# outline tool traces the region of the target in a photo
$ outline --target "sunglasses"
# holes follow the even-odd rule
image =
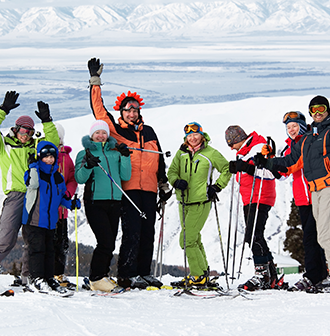
[[[202,132],[202,128],[199,126],[195,124],[188,124],[184,127],[184,131],[186,135],[187,134],[191,132],[195,133],[200,132]]]
[[[49,155],[56,156],[56,149],[53,147],[46,148],[48,147],[44,148],[42,148],[40,152],[40,156],[47,156]]]
[[[136,101],[133,100],[128,102],[127,103],[125,106],[124,108],[123,106],[123,110],[128,111],[132,108],[137,109],[141,108],[140,107],[139,103]]]
[[[32,137],[34,133],[34,131],[35,130],[31,129],[21,127],[17,129],[19,130],[16,132],[22,136],[25,136]]]
[[[313,115],[315,115],[317,113],[322,114],[326,112],[327,110],[327,106],[322,104],[320,105],[314,105],[310,107],[309,112]]]

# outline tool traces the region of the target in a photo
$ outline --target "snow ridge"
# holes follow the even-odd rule
[[[16,9],[4,8],[0,9],[0,36],[11,34],[27,35],[31,33],[38,33],[48,36],[67,36],[76,33],[88,35],[88,30],[92,28],[101,29],[102,33],[113,32],[122,32],[152,34],[159,33],[172,36],[178,35],[184,37],[190,37],[210,34],[214,35],[241,34],[251,33],[256,34],[262,34],[272,32],[291,34],[326,34],[330,29],[330,2],[323,0],[306,0],[290,1],[278,0],[270,1],[258,0],[247,3],[240,1],[229,1],[199,2],[183,3],[177,2],[166,4],[110,5],[98,6],[94,5],[73,7],[35,7],[24,9]]]

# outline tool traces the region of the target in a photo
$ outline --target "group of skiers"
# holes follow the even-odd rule
[[[180,244],[188,261],[190,273],[174,285],[179,287],[208,286],[210,271],[201,237],[201,231],[207,219],[213,202],[217,201],[217,194],[228,185],[231,175],[235,174],[242,200],[246,225],[244,240],[251,246],[255,268],[255,275],[239,287],[249,290],[274,288],[278,281],[276,267],[264,236],[265,227],[269,211],[276,201],[275,178],[282,180],[293,173],[293,194],[300,213],[304,233],[305,263],[306,271],[302,279],[292,286],[290,290],[316,291],[328,275],[326,262],[330,257],[330,229],[329,225],[330,179],[330,133],[329,101],[319,95],[310,101],[309,112],[314,120],[310,131],[303,113],[297,111],[287,112],[283,118],[288,136],[285,156],[274,159],[272,149],[265,138],[255,132],[248,134],[238,125],[229,126],[224,134],[228,146],[237,151],[237,160],[229,162],[215,149],[209,145],[210,138],[198,122],[191,122],[184,126],[184,141],[175,155],[166,175],[164,158],[157,136],[152,127],[145,125],[141,113],[143,99],[137,94],[129,91],[118,96],[113,108],[121,114],[117,122],[104,105],[101,92],[101,77],[103,66],[98,58],[88,60],[91,108],[96,120],[82,139],[83,150],[78,153],[74,165],[70,156],[71,148],[64,145],[64,130],[61,124],[53,124],[48,104],[39,101],[37,114],[43,124],[45,138],[35,137],[34,122],[29,116],[20,116],[5,137],[1,133],[0,150],[0,165],[3,190],[6,196],[0,219],[0,263],[15,245],[21,225],[25,248],[20,282],[31,291],[53,291],[63,294],[74,287],[64,274],[68,245],[67,222],[67,209],[79,209],[81,205],[75,194],[78,183],[84,185],[83,199],[86,218],[97,240],[90,266],[89,283],[92,290],[111,292],[118,286],[143,289],[152,286],[160,288],[163,284],[151,274],[157,204],[157,196],[163,205],[173,195],[169,183],[174,187],[178,201],[181,225]],[[0,108],[0,125],[10,112],[18,106],[18,92],[7,92]],[[123,232],[119,255],[116,282],[109,274],[120,218]],[[220,176],[212,182],[214,168]]]

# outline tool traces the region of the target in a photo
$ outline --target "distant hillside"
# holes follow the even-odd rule
[[[22,237],[19,237],[16,244],[14,248],[1,264],[5,272],[13,274],[17,270],[19,275],[21,269],[22,259],[22,255],[24,243]],[[93,251],[93,247],[79,243],[78,247],[79,255],[79,276],[89,276],[90,261],[91,261]],[[76,276],[76,257],[75,242],[70,241],[67,261],[67,265],[65,270],[65,274],[69,276]],[[175,276],[184,276],[184,268],[180,266],[175,266],[163,265],[162,272],[163,275],[168,274]],[[116,276],[117,272],[117,265],[118,255],[115,253],[110,270],[110,276]],[[155,260],[152,266],[152,274],[154,270]],[[214,272],[211,274],[215,275],[218,273]]]

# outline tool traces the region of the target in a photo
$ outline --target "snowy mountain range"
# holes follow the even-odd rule
[[[96,36],[101,36],[105,39],[121,33],[130,34],[164,35],[184,39],[199,36],[219,36],[224,35],[259,34],[326,34],[330,29],[330,0],[310,0],[286,1],[281,0],[267,1],[263,0],[249,1],[234,1],[194,2],[189,3],[177,2],[166,4],[146,4],[134,5],[130,4],[84,5],[73,7],[56,7],[10,8],[7,2],[1,2],[0,9],[0,36],[8,35],[18,37],[39,35],[46,36],[55,36],[65,38]]]

